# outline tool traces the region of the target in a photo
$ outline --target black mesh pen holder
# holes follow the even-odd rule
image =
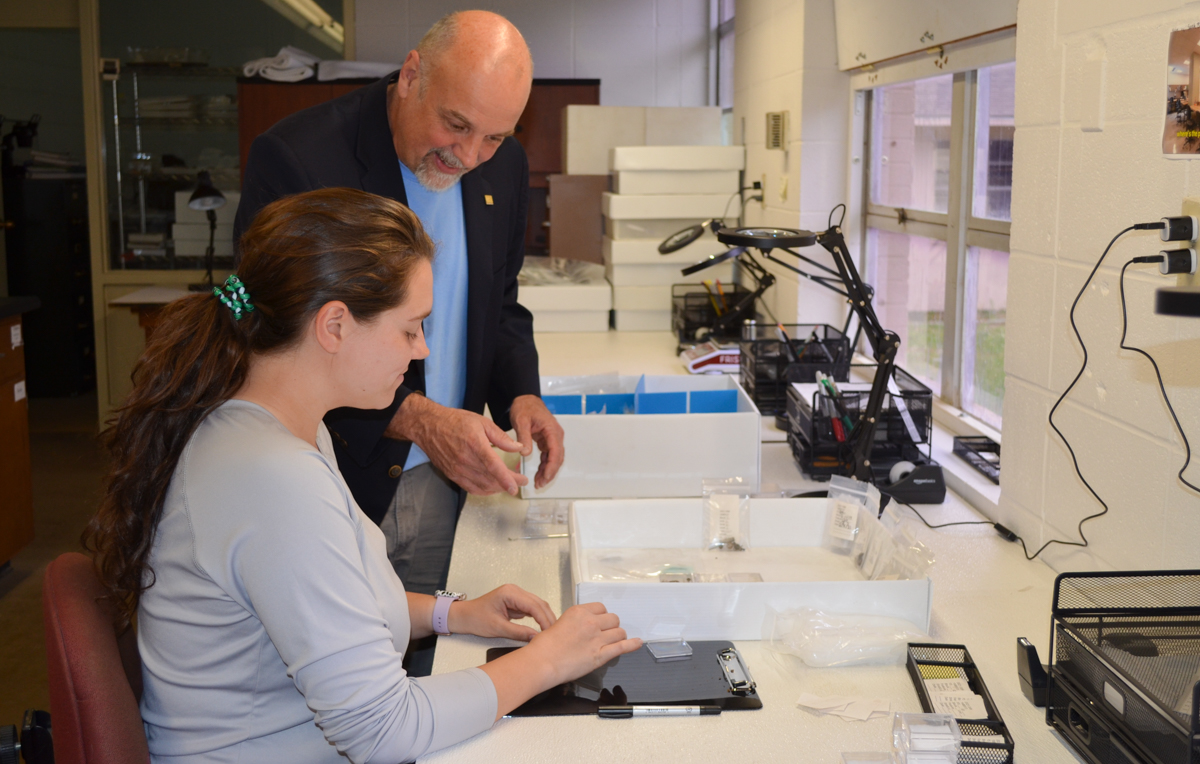
[[[681,347],[712,339],[720,344],[738,342],[743,322],[756,319],[755,300],[750,300],[738,310],[738,306],[752,292],[738,284],[721,284],[719,288],[714,284],[706,289],[705,284],[676,284],[672,286],[672,327]],[[714,332],[713,328],[719,319],[724,319],[723,327]]]
[[[825,324],[783,324],[789,342],[785,345],[776,324],[750,322],[743,324],[740,344],[740,376],[742,385],[763,414],[783,414],[786,409],[786,390],[791,382],[810,383],[815,381],[817,371],[840,382],[849,379],[851,355],[849,339],[840,330]]]
[[[812,478],[821,479],[837,474],[846,474],[846,465],[855,425],[868,405],[869,391],[841,390],[837,397],[819,387],[809,399],[790,384],[785,387],[785,409],[788,417],[789,439],[795,459],[802,470]],[[906,460],[916,465],[931,463],[932,390],[902,369],[896,368],[893,377],[898,391],[886,393],[871,447],[872,468],[878,478],[886,478],[892,464]],[[854,364],[851,368],[851,381],[869,383],[878,367],[873,364]]]
[[[1046,720],[1088,761],[1103,764],[1113,761],[1143,761],[1158,764],[1200,764],[1200,571],[1196,570],[1065,573],[1056,578],[1053,606]]]

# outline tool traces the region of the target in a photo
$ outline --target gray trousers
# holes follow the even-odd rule
[[[452,483],[429,463],[425,463],[404,472],[400,479],[397,491],[380,525],[384,533],[390,562],[407,591],[431,595],[437,590],[445,587],[458,517],[466,497],[464,492]],[[411,676],[426,676],[431,673],[436,636],[412,642],[405,663]]]

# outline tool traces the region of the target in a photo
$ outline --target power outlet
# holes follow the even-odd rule
[[[762,192],[760,196],[760,203],[761,209],[765,211],[766,207],[767,183],[767,173],[762,173]],[[1200,198],[1196,201],[1200,202]]]
[[[1182,204],[1182,214],[1194,216],[1200,219],[1200,197],[1185,197]],[[1182,274],[1177,277],[1177,286],[1185,286],[1189,287],[1200,286],[1197,274]],[[1197,241],[1189,242],[1189,246],[1197,247]]]

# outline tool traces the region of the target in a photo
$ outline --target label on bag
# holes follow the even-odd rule
[[[26,398],[26,382],[23,380],[15,383],[13,388],[14,396],[14,402],[18,402]]]
[[[834,537],[849,541],[854,541],[857,522],[858,504],[835,500],[834,509],[831,520],[829,533]]]
[[[11,347],[14,349],[21,346],[23,344],[23,340],[21,324],[18,323],[10,327]]]

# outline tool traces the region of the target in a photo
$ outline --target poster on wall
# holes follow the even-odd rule
[[[1194,27],[1172,31],[1169,43],[1165,121],[1162,142],[1164,155],[1191,156],[1200,155],[1200,24]]]

